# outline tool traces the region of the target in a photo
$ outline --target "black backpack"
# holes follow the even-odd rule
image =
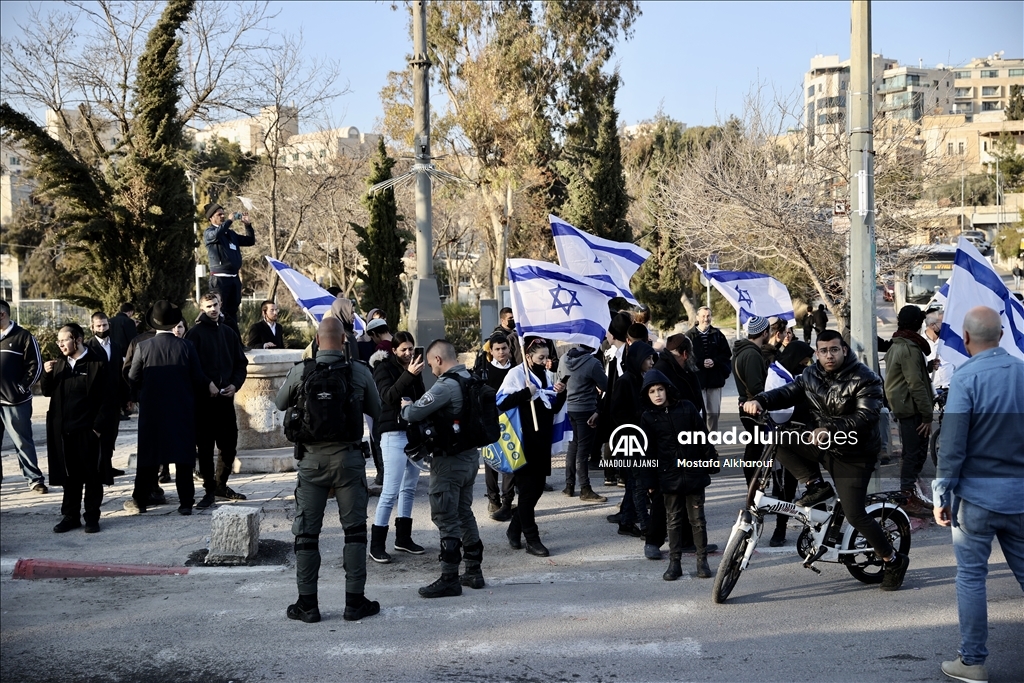
[[[444,373],[443,377],[455,379],[459,384],[462,391],[463,403],[462,411],[458,417],[459,429],[458,433],[452,433],[449,446],[444,449],[446,453],[453,454],[476,448],[482,448],[498,441],[500,437],[500,431],[495,389],[476,376],[465,378],[456,373]]]
[[[297,443],[326,442],[357,442],[363,439],[363,420],[361,407],[355,399],[352,389],[352,368],[345,359],[331,364],[317,363],[313,360],[305,360],[295,405],[287,410],[284,419],[284,432],[287,439]]]

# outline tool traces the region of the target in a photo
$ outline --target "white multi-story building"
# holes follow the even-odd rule
[[[995,112],[1005,112],[1009,104],[1013,86],[1024,89],[1024,59],[1003,59],[1001,52],[988,57],[974,60],[968,64],[953,70],[954,86],[954,106],[951,113],[963,114],[969,117],[974,115]]]

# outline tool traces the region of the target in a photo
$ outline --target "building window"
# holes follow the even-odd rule
[[[827,97],[820,100],[818,104],[819,108],[825,108],[846,107],[846,98],[843,96],[836,96],[834,97]]]
[[[999,78],[999,70],[982,70],[980,76],[982,78]]]
[[[954,143],[951,142],[947,143],[947,148],[946,152],[950,157],[953,153],[953,144]]]
[[[995,101],[993,102],[982,102],[981,111],[1000,111],[1000,101]]]
[[[9,160],[10,165],[15,166],[21,165],[21,161],[19,157],[15,156],[11,156],[10,155]]]
[[[821,93],[823,89],[823,86],[820,82],[817,86],[817,92],[820,93]]]
[[[306,152],[305,154],[305,158],[310,160],[313,159],[313,155],[312,152]]]
[[[813,97],[815,93],[815,87],[816,86],[812,85],[807,89],[807,96],[809,97]]]
[[[326,158],[327,154],[326,150],[320,150],[319,155],[320,158]]]
[[[970,79],[972,72],[970,71],[955,71],[953,75],[955,79]]]
[[[968,87],[959,87],[955,89],[954,94],[956,98],[967,98],[971,97],[972,88]]]
[[[293,155],[292,153],[292,161],[298,161],[299,159],[299,155],[298,153],[294,153]]]
[[[826,114],[824,113],[819,113],[817,123],[820,125],[824,125],[826,122]]]
[[[11,280],[5,278],[0,280],[0,295],[5,301],[10,302],[13,298],[13,284]]]
[[[1009,69],[1009,77],[1024,77],[1024,68],[1019,68],[1015,69]]]
[[[964,155],[965,151],[965,143],[963,142],[958,142],[958,146],[957,147],[958,151],[958,155]]]
[[[987,145],[987,141],[983,141],[982,144],[982,150],[984,151],[988,151]]]
[[[982,88],[982,97],[998,96],[1002,93],[1000,93],[1001,88],[998,86],[986,86]]]
[[[844,92],[847,88],[847,84],[845,80],[841,81],[840,82],[840,90]]]

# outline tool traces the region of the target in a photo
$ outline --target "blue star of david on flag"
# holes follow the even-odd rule
[[[738,287],[733,287],[736,291],[737,295],[737,300],[739,304],[746,303],[753,303],[751,298],[749,297],[748,290],[742,289]]]
[[[582,306],[578,298],[577,292],[558,285],[557,287],[549,290],[553,298],[552,309],[561,309],[567,315],[571,315],[571,310],[573,306]],[[567,293],[569,298],[567,302],[561,301],[561,296],[563,292]]]

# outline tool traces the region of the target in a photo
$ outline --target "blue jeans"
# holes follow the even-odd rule
[[[956,585],[961,642],[959,654],[966,665],[983,665],[988,654],[986,644],[988,635],[986,581],[993,536],[997,537],[1008,565],[1024,591],[1024,514],[1002,514],[990,511],[963,499],[955,499],[952,529],[954,553],[957,561]]]
[[[404,448],[408,443],[405,431],[390,431],[382,433],[380,441],[384,466],[384,475],[382,489],[376,509],[374,526],[388,526],[396,500],[398,501],[398,517],[407,518],[411,517],[416,489],[420,471],[405,455]]]
[[[18,457],[18,461],[25,478],[34,484],[44,482],[44,477],[39,468],[32,430],[31,419],[33,402],[29,400],[17,405],[0,405],[0,415],[2,426],[0,430],[0,435],[9,430]]]

